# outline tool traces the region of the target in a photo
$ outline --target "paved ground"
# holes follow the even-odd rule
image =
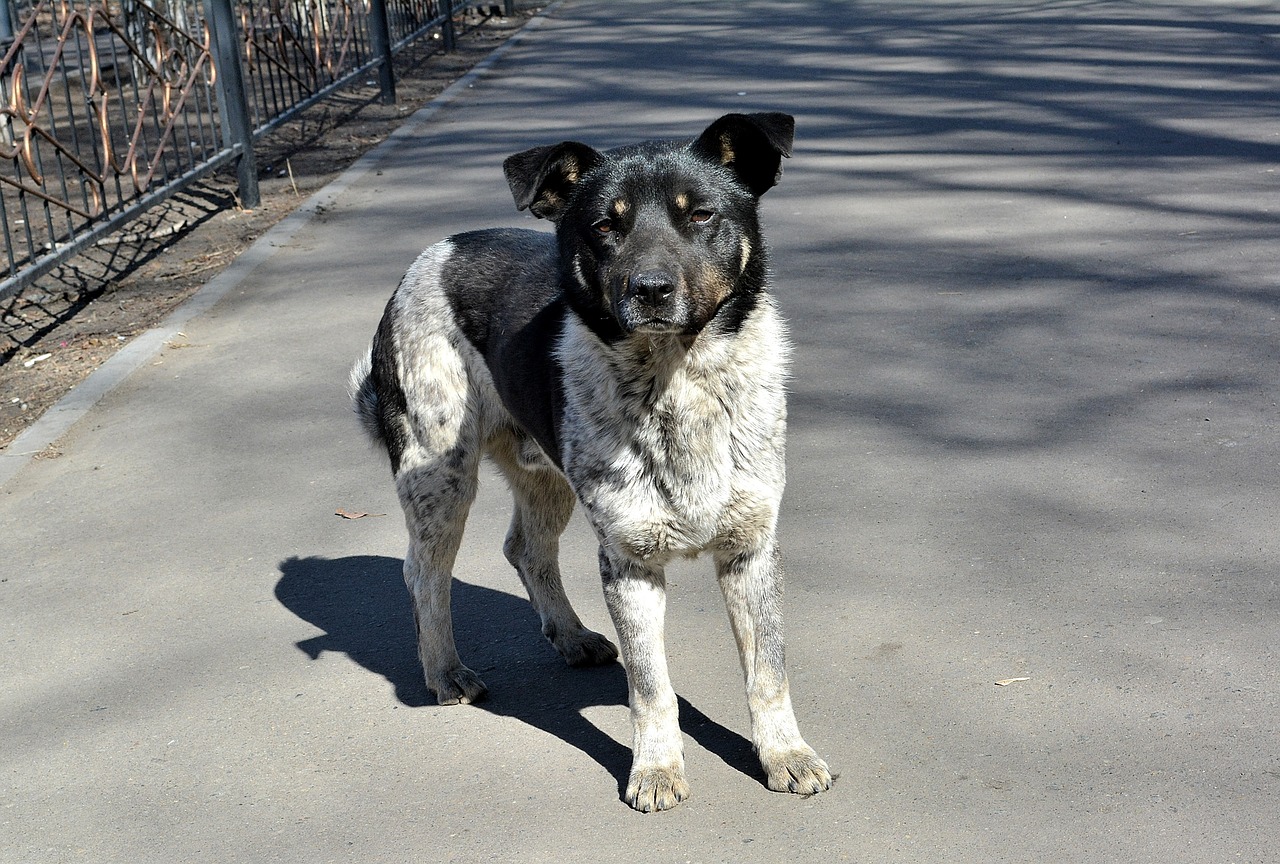
[[[1280,215],[1280,16],[1264,5],[1223,3],[614,3],[567,1],[452,103],[253,252],[220,298],[92,408],[61,441],[62,458],[21,465],[0,491],[0,861],[641,861],[1266,862],[1280,843],[1280,604],[1277,244]],[[385,468],[363,443],[343,401],[344,373],[371,333],[386,296],[418,249],[456,229],[525,222],[511,207],[498,165],[508,152],[569,136],[605,145],[650,135],[691,135],[724,110],[789,109],[798,116],[797,152],[766,204],[779,293],[798,342],[784,539],[789,561],[789,660],[801,727],[842,776],[833,792],[805,800],[767,792],[751,760],[737,661],[706,564],[679,569],[669,610],[671,665],[682,705],[693,799],[668,814],[638,816],[618,801],[629,757],[622,670],[568,671],[545,644],[498,547],[507,509],[500,483],[486,484],[457,573],[460,650],[494,692],[483,706],[436,708],[419,680],[398,563],[405,539]],[[571,593],[588,624],[607,628],[587,531],[576,523],[564,546]],[[336,507],[391,515],[341,521]]]

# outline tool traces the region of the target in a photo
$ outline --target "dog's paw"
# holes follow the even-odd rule
[[[641,812],[652,812],[670,809],[689,797],[689,787],[680,768],[649,767],[636,769],[631,772],[625,796],[626,804]]]
[[[552,643],[570,667],[579,667],[609,664],[616,661],[619,655],[617,647],[603,635],[583,628],[579,633],[567,636],[559,636]]]
[[[429,677],[426,685],[436,693],[438,703],[442,705],[468,704],[481,700],[487,693],[487,688],[481,679],[471,670],[464,665],[445,671],[442,675]]]
[[[768,757],[762,756],[762,764],[767,774],[767,787],[774,791],[795,793],[803,795],[816,794],[831,788],[833,780],[827,764],[808,746],[781,752]]]

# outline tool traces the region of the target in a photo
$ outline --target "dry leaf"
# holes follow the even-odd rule
[[[999,680],[995,682],[995,686],[1004,687],[1016,682],[1028,681],[1032,679],[1028,677],[1016,677]]]
[[[355,511],[350,511],[340,508],[335,511],[335,515],[345,519],[357,519],[367,517],[373,517],[384,516],[387,514],[377,513],[370,513]]]

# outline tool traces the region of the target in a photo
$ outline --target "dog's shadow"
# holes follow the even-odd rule
[[[570,670],[540,633],[537,616],[525,599],[454,579],[452,604],[459,654],[490,688],[487,698],[465,710],[476,708],[518,719],[555,736],[592,757],[618,780],[620,795],[626,786],[632,752],[592,724],[582,713],[586,707],[627,705],[625,672],[620,664]],[[399,703],[413,708],[436,705],[434,695],[425,685],[418,659],[409,596],[401,577],[401,559],[377,556],[355,556],[339,559],[291,558],[281,563],[275,596],[288,610],[325,632],[296,645],[314,661],[326,650],[341,653],[391,683]],[[680,696],[679,707],[681,730],[726,763],[763,784],[765,778],[746,738],[711,719]]]

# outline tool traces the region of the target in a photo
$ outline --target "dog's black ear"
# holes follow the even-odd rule
[[[783,113],[762,113],[744,114],[733,113],[722,116],[712,123],[692,145],[693,152],[706,159],[731,168],[737,175],[740,181],[758,197],[776,184],[781,174],[781,158],[790,156],[794,133],[794,117]]]
[[[600,154],[589,146],[577,142],[567,141],[559,144],[531,149],[508,157],[503,164],[503,169],[518,210],[529,209],[533,215],[555,221],[567,201],[572,187],[600,160]]]

